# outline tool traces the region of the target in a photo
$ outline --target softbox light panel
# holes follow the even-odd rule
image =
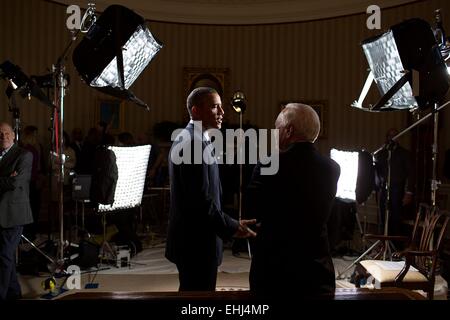
[[[407,109],[419,107],[426,108],[443,99],[450,87],[450,78],[431,27],[426,21],[419,19],[410,19],[391,27],[389,31],[381,35],[363,41],[362,46],[370,68],[372,72],[381,95],[385,95],[401,77],[408,73],[408,80],[381,109],[390,110]],[[415,80],[413,76],[415,71],[418,76]],[[420,83],[412,83],[416,80]],[[414,92],[417,87],[418,91]]]
[[[110,211],[114,211],[133,208],[141,205],[144,188],[151,145],[144,145],[142,146],[128,147],[122,147],[112,146],[108,148],[115,153],[118,172],[118,178],[114,198],[113,206],[100,204],[98,210],[99,212]]]

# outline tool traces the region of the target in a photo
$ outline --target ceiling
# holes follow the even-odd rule
[[[66,5],[76,4],[85,9],[89,2],[94,2],[98,11],[102,11],[111,4],[121,4],[131,9],[151,21],[157,21],[181,23],[206,24],[234,25],[280,23],[314,20],[341,16],[366,12],[368,6],[373,4],[374,0],[341,0],[337,1],[327,0],[89,0],[56,0]],[[418,0],[377,0],[376,4],[382,9],[413,2]]]

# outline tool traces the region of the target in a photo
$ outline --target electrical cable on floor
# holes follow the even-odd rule
[[[90,276],[91,275],[89,272],[89,277],[88,275],[89,280],[87,284],[87,285],[92,284],[93,284],[93,282],[95,279],[97,275],[99,270],[97,269],[95,272],[93,277],[91,281]]]
[[[152,264],[148,263],[142,263],[130,261],[130,265],[133,265],[131,264],[136,265],[145,266],[149,266]]]

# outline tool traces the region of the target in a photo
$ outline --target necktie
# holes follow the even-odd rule
[[[215,158],[215,151],[210,140],[205,140],[206,144],[206,145],[205,149],[209,149],[208,150],[213,158]]]

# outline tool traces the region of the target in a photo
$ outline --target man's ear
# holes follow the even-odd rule
[[[192,118],[194,118],[198,119],[200,115],[200,109],[196,106],[194,105],[191,110],[192,116]]]
[[[286,133],[287,137],[292,137],[294,134],[294,129],[292,125],[289,125],[286,130]]]

